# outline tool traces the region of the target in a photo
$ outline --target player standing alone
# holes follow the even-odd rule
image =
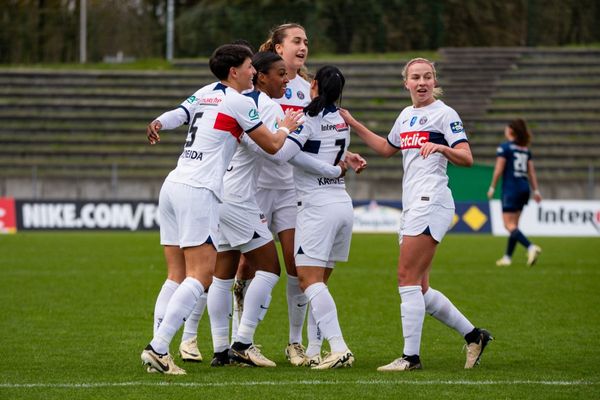
[[[532,187],[535,201],[539,203],[542,199],[538,186],[536,175],[529,146],[531,139],[531,135],[524,120],[517,119],[505,126],[505,135],[508,141],[502,143],[497,150],[497,158],[491,184],[487,194],[490,200],[493,196],[498,180],[502,175],[502,213],[504,225],[509,232],[509,236],[505,255],[496,262],[496,266],[510,266],[512,262],[512,255],[515,249],[517,242],[523,245],[527,250],[527,266],[533,266],[541,252],[541,247],[531,243],[518,227],[520,216],[524,206],[528,203],[530,195],[530,183]]]
[[[422,368],[419,354],[424,317],[426,312],[460,333],[467,341],[467,359],[464,368],[472,368],[479,360],[484,349],[492,337],[486,330],[477,328],[440,292],[429,286],[429,272],[437,246],[451,225],[454,212],[454,202],[448,185],[447,162],[462,166],[471,166],[473,161],[468,141],[459,116],[454,110],[435,98],[441,90],[437,88],[436,72],[432,62],[422,58],[415,58],[407,63],[402,72],[406,89],[410,92],[412,103],[401,112],[386,140],[371,131],[352,117],[346,110],[341,111],[344,118],[367,145],[383,156],[389,157],[401,150],[403,157],[403,189],[402,202],[403,210],[400,231],[400,252],[398,264],[398,282],[401,301],[401,317],[404,340],[403,356],[377,369],[381,371],[406,371]]]

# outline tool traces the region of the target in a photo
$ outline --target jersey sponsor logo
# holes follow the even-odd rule
[[[429,141],[430,133],[423,131],[417,131],[413,132],[405,132],[400,135],[400,147],[402,150],[414,148],[420,148]]]
[[[321,125],[321,131],[325,131],[334,130],[338,132],[348,131],[348,125],[344,122],[336,124],[327,124]]]
[[[196,97],[192,95],[192,96],[189,97],[186,101],[190,104],[194,103],[194,102],[196,99]]]
[[[218,130],[225,131],[231,133],[237,140],[239,143],[243,130],[238,123],[234,118],[228,115],[222,113],[218,113],[213,127]]]
[[[410,121],[410,127],[411,127],[415,124],[417,120],[417,116],[413,116]]]
[[[259,115],[258,110],[253,108],[249,111],[248,115],[251,121],[254,121],[259,119]]]
[[[460,133],[464,131],[463,125],[461,121],[454,121],[456,122],[451,122],[450,125],[451,131],[454,133]]]
[[[420,126],[421,125],[425,124],[428,120],[427,116],[423,116],[419,121]]]
[[[290,99],[292,96],[292,90],[290,88],[286,88],[284,96],[288,99]]]
[[[212,105],[216,106],[217,105],[224,100],[223,99],[221,96],[216,96],[214,97],[203,97],[201,100],[201,104],[204,105]]]
[[[296,94],[299,99],[302,100],[306,97],[305,96],[303,92],[299,90]]]

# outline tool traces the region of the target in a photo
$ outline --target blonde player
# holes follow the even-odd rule
[[[262,122],[254,103],[239,93],[251,88],[254,69],[251,64],[251,52],[247,47],[238,45],[224,45],[215,50],[209,62],[211,70],[220,81],[211,91],[204,93],[194,109],[186,142],[176,168],[165,179],[159,199],[159,212],[161,224],[161,245],[182,249],[183,257],[176,250],[173,258],[170,251],[165,250],[167,263],[178,263],[179,267],[169,267],[169,270],[185,270],[186,277],[175,290],[168,303],[164,317],[152,340],[140,355],[143,363],[162,373],[171,374],[185,374],[184,370],[175,365],[169,351],[169,345],[175,333],[190,314],[199,299],[211,283],[216,256],[215,243],[218,239],[218,214],[217,205],[221,201],[223,174],[244,134],[250,135],[256,143],[270,153],[275,153],[283,144],[290,129],[296,129],[300,115],[290,113],[279,125],[279,130],[274,135]],[[157,133],[150,132],[149,138],[151,145],[161,139]]]
[[[422,368],[419,354],[423,321],[426,312],[460,333],[467,341],[467,356],[465,368],[471,368],[479,362],[482,352],[492,337],[486,330],[477,328],[440,292],[429,286],[429,271],[438,244],[450,227],[454,213],[454,204],[451,192],[447,185],[448,181],[446,170],[448,161],[460,166],[472,166],[473,159],[461,119],[455,111],[436,98],[440,90],[437,86],[436,72],[432,62],[422,58],[417,58],[408,62],[402,72],[406,89],[410,92],[412,103],[401,112],[386,140],[369,130],[343,109],[342,115],[363,141],[381,155],[389,157],[401,150],[403,157],[403,212],[400,230],[400,252],[398,264],[398,283],[401,300],[401,317],[404,339],[403,356],[377,369],[381,371],[407,371]]]

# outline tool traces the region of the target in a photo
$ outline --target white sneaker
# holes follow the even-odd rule
[[[179,353],[181,357],[182,361],[201,362],[203,359],[197,345],[197,336],[192,338],[181,342],[179,348]]]
[[[530,245],[527,251],[527,265],[529,266],[533,266],[536,262],[539,255],[542,251],[542,250],[539,246],[535,245]]]
[[[185,370],[179,367],[175,364],[171,355],[167,354],[162,355],[155,352],[153,348],[149,344],[141,354],[141,358],[144,365],[151,367],[158,372],[165,374],[176,375],[182,375],[186,374]],[[150,371],[147,367],[147,371],[150,372]]]
[[[401,357],[396,359],[390,363],[386,365],[377,368],[377,371],[387,372],[396,371],[407,371],[419,369],[422,369],[422,365],[420,361],[415,363],[411,362],[407,359],[405,357]]]
[[[251,345],[247,349],[243,350],[237,350],[234,348],[238,342],[233,344],[228,353],[231,360],[244,364],[261,367],[275,367],[276,363],[270,360],[263,355],[260,350],[256,345]]]
[[[292,365],[297,366],[304,366],[308,360],[305,354],[305,349],[303,345],[299,343],[292,343],[287,346],[285,350],[285,354],[287,359],[289,360]]]
[[[510,266],[512,262],[511,258],[510,258],[505,255],[500,259],[496,261],[496,266],[501,267]]]
[[[310,369],[320,370],[331,369],[343,367],[351,367],[354,361],[354,357],[352,352],[348,349],[342,352],[330,353],[317,365]]]

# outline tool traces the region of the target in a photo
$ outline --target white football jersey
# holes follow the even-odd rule
[[[223,201],[239,203],[256,203],[255,196],[257,188],[258,176],[264,164],[271,164],[273,169],[280,167],[259,155],[261,151],[259,147],[248,135],[244,135],[241,144],[236,151],[227,169],[223,179],[224,187]],[[277,130],[277,126],[276,117],[283,118],[283,112],[280,106],[264,93],[257,91],[253,91],[244,95],[252,99],[259,111],[261,119],[267,128],[273,132]]]
[[[295,131],[287,137],[292,140],[307,154],[325,163],[336,165],[340,159],[344,159],[346,151],[350,142],[350,131],[349,127],[340,115],[336,108],[332,106],[323,110],[316,117],[310,117],[306,115],[303,127],[299,133]],[[313,205],[321,205],[351,200],[346,191],[344,178],[326,178],[306,171],[300,168],[294,167],[294,178],[296,190],[299,201],[309,203]]]
[[[297,110],[301,110],[310,103],[310,83],[305,80],[298,74],[296,77],[288,82],[284,96],[278,99],[273,99],[276,103],[280,104],[282,110],[282,116],[284,111],[288,109]],[[294,189],[292,170],[292,166],[288,164],[278,165],[267,162],[263,164],[263,169],[259,176],[258,187],[269,189]]]
[[[191,118],[186,142],[176,168],[167,176],[167,180],[195,187],[204,187],[210,189],[220,201],[222,197],[223,177],[226,169],[230,162],[244,133],[251,132],[262,124],[257,108],[253,100],[218,82],[212,90],[202,93],[191,105],[189,109]]]
[[[451,192],[448,186],[447,165],[447,159],[440,153],[431,154],[425,160],[419,153],[420,149],[427,141],[452,147],[461,142],[467,142],[467,138],[460,118],[454,109],[446,105],[441,100],[437,100],[428,106],[417,108],[409,105],[401,112],[388,136],[387,140],[392,146],[402,150],[404,175],[402,185],[403,193],[402,197],[403,209],[408,209],[429,204],[437,204],[450,208],[454,208],[454,203]]]

